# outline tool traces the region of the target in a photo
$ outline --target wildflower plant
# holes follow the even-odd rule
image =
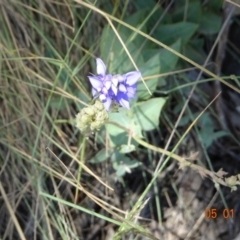
[[[97,76],[93,75],[88,77],[90,82],[92,86],[92,94],[95,99],[99,97],[100,103],[97,99],[93,106],[86,107],[82,109],[80,113],[77,114],[76,119],[76,126],[83,132],[99,130],[108,118],[108,114],[107,113],[110,109],[111,105],[113,101],[118,104],[125,108],[130,109],[129,99],[134,98],[136,94],[137,81],[141,77],[141,73],[138,71],[133,71],[122,75],[118,74],[116,75],[106,74],[106,66],[103,61],[99,58],[96,59],[97,72]]]
[[[76,126],[82,133],[87,134],[100,130],[104,124],[108,134],[111,151],[111,158],[113,161],[113,167],[116,171],[116,178],[123,176],[127,172],[131,172],[131,169],[140,165],[139,161],[135,159],[131,159],[127,156],[125,154],[136,150],[137,142],[131,140],[133,135],[140,138],[143,138],[142,131],[148,131],[157,127],[160,111],[166,99],[162,98],[157,98],[145,99],[145,101],[141,101],[141,96],[139,99],[137,88],[138,82],[142,76],[141,71],[129,71],[123,74],[120,73],[116,74],[107,73],[107,68],[105,64],[100,58],[96,58],[96,75],[92,74],[88,76],[88,78],[92,88],[91,90],[94,101],[94,104],[84,108],[76,115]],[[156,55],[152,60],[147,62],[150,65],[142,68],[148,74],[154,74],[159,68],[159,59]],[[91,163],[96,163],[107,159],[106,151],[103,149],[90,160]],[[136,102],[130,107],[130,99],[137,99],[141,102]],[[120,107],[117,112],[113,112],[113,105]],[[118,73],[119,69],[118,69],[111,70]]]

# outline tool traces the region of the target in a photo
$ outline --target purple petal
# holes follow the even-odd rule
[[[104,102],[102,102],[107,112],[108,111],[109,111],[112,101],[113,100],[109,97],[108,96]]]
[[[97,91],[96,89],[92,88],[92,95],[94,99],[96,97],[98,92]]]
[[[136,92],[136,84],[130,87],[127,87],[127,96],[130,98],[135,98]]]
[[[104,84],[107,90],[109,90],[111,86],[111,80],[110,82],[109,80],[104,83]]]
[[[112,84],[117,87],[118,83],[118,77],[117,76],[113,76],[112,79]]]
[[[104,86],[101,90],[102,93],[106,95],[108,94],[108,89],[105,87]]]
[[[103,83],[98,77],[94,76],[88,76],[88,77],[93,88],[94,88],[99,91],[102,87]]]
[[[126,80],[126,76],[122,75],[116,75],[116,76],[118,80],[118,82],[122,82]]]
[[[111,88],[115,96],[116,95],[117,95],[118,90],[116,86],[114,85],[112,85]]]
[[[130,109],[130,105],[129,104],[127,95],[121,92],[118,92],[118,93],[115,99],[119,104],[125,108]]]
[[[106,71],[106,67],[104,63],[100,58],[96,58],[96,60],[97,74],[100,75],[105,76]]]
[[[107,74],[106,76],[105,74],[105,81],[110,81],[111,83],[112,79],[112,75],[111,74]]]
[[[128,91],[127,90],[125,86],[123,85],[125,84],[120,84],[119,86],[119,90],[124,93]]]
[[[103,102],[105,102],[107,98],[105,94],[100,94],[99,99]]]
[[[135,84],[141,76],[141,73],[138,71],[132,71],[134,72],[130,72],[125,74],[126,78],[127,78],[126,83],[131,86]]]
[[[122,98],[121,98],[119,102],[121,106],[123,106],[125,108],[130,109],[130,106],[128,101]]]

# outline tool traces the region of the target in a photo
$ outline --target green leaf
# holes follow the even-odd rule
[[[149,1],[143,0],[136,0],[138,1],[133,1],[133,3],[139,11],[143,9],[147,11],[147,14],[150,14],[154,7],[158,4],[159,8],[155,11],[146,24],[147,27],[150,31],[156,24],[156,22],[160,19],[158,18],[164,14],[164,18],[162,20],[161,18],[161,23],[165,23],[170,21],[171,17],[171,15],[167,13],[166,13],[165,9],[162,9],[160,4],[153,0],[147,0]]]
[[[124,154],[129,153],[136,150],[136,149],[135,145],[131,145],[133,144],[129,145],[124,144],[120,146],[119,152],[122,153],[126,153]]]
[[[165,73],[174,70],[178,60],[179,59],[178,56],[165,49],[160,49],[160,57],[161,73]],[[178,52],[180,52],[181,46],[181,40],[177,40],[175,43],[170,46],[172,49]]]
[[[100,44],[101,59],[105,62],[106,65],[108,65],[108,69],[107,71],[112,74],[116,73],[120,74],[125,73],[131,70],[134,70],[134,67],[132,63],[127,54],[123,48],[122,44],[120,43],[113,30],[107,25],[104,29],[101,37]],[[118,34],[120,35],[128,50],[137,65],[142,65],[143,63],[143,58],[137,51],[138,49],[135,44],[131,41],[129,41],[129,31],[125,28],[121,28],[118,30]]]
[[[203,39],[192,39],[184,48],[183,52],[185,56],[196,62],[201,65],[203,64],[206,59],[206,54],[203,49]]]
[[[220,10],[222,6],[224,1],[222,0],[211,0],[207,2],[207,6],[213,10],[215,11],[219,11]]]
[[[116,171],[116,177],[117,179],[125,175],[125,174],[127,170],[125,166],[123,165],[118,165],[116,162],[115,164],[114,162],[113,167]]]
[[[143,0],[139,0],[137,1],[133,1],[133,3],[136,7],[138,10],[145,9],[149,9],[147,8],[151,9],[154,8],[155,4],[156,4],[154,0],[147,0],[149,1]]]
[[[206,148],[207,148],[212,144],[213,140],[213,138],[208,136],[212,136],[213,135],[208,135],[210,134],[204,130],[203,130],[199,132],[200,136],[200,137],[202,140],[203,144],[205,147]],[[214,133],[209,133],[211,134],[212,134]]]
[[[218,132],[214,132],[213,139],[217,139],[222,137],[225,136],[230,135],[225,131],[216,131]]]
[[[206,11],[204,11],[203,14],[204,17],[202,18],[201,19],[200,25],[198,31],[203,34],[209,35],[213,34],[217,34],[219,31],[221,27],[222,20],[221,16],[218,15],[212,12]]]
[[[161,66],[160,73],[166,73],[175,70],[176,65],[178,61],[178,56],[163,48],[159,50],[160,65]],[[150,98],[149,94],[146,91],[142,83],[139,83],[138,86],[137,96],[142,100],[146,100]],[[144,58],[148,59],[150,57],[148,56],[156,55],[156,51],[158,51],[158,50],[153,49],[143,52],[143,54]],[[181,46],[181,41],[179,40],[170,46],[170,47],[175,50],[175,51],[180,52]],[[164,77],[160,77],[156,82],[158,87],[166,86],[166,82]],[[156,85],[154,85],[154,81],[151,86],[150,84],[152,83],[150,82],[155,80],[154,79],[150,79],[145,82],[150,85],[150,89],[152,92],[156,89]],[[142,96],[140,95],[138,94],[142,94]],[[157,74],[159,73],[154,73]]]
[[[188,2],[190,3],[186,6],[185,4],[180,6],[181,7],[177,8],[172,17],[173,21],[175,22],[179,22],[184,20],[190,22],[195,23],[199,23],[201,19],[202,14],[201,10],[202,11],[201,5],[199,1],[196,1],[192,2]]]
[[[217,139],[226,135],[227,135],[227,132],[223,131],[220,131],[214,132],[214,124],[212,118],[211,118],[209,113],[206,112],[200,117],[199,122],[201,126],[201,128],[199,132],[200,138],[201,138],[204,145],[207,148],[211,145],[213,141]]]
[[[122,163],[129,167],[131,169],[135,168],[141,165],[142,164],[138,161],[133,159],[131,159],[127,157],[126,158],[122,160]]]
[[[136,33],[130,29],[125,27],[126,26],[121,25],[118,30],[118,32],[122,32],[123,33],[127,36],[129,36],[128,42],[129,41],[130,41],[136,46],[140,47],[143,42],[145,39],[146,38]],[[131,15],[124,19],[125,22],[130,25],[136,28],[139,28],[141,24],[144,20],[146,15],[146,9],[138,11],[137,12],[132,15]],[[140,30],[145,33],[146,33],[146,25],[142,25]],[[133,54],[132,51],[131,54]],[[125,44],[127,43],[126,41]]]
[[[135,105],[133,110],[135,114],[134,114],[136,121],[141,127],[144,131],[149,131],[154,129],[158,127],[159,117],[161,110],[165,103],[167,99],[165,98],[153,98],[149,100],[144,102],[141,102]]]
[[[198,25],[194,23],[186,22],[180,22],[178,23],[161,25],[156,31],[155,30],[154,37],[157,39],[167,45],[170,45],[177,41],[179,39],[181,39],[183,44],[186,44],[196,31],[198,27]]]
[[[179,0],[175,2],[174,3],[176,9],[181,7],[184,6],[185,6],[186,2],[186,0]]]
[[[89,160],[90,163],[94,163],[94,164],[103,162],[105,161],[112,155],[113,151],[111,150],[106,151],[106,148],[104,148],[100,150],[94,157]]]
[[[143,78],[146,77],[153,75],[159,74],[160,72],[160,52],[156,54],[150,59],[141,67],[139,69],[142,74]],[[143,100],[145,100],[151,97],[147,90],[142,81],[138,83],[137,88],[137,98]],[[154,92],[157,86],[159,78],[157,78],[159,77],[155,78],[145,81],[146,85],[147,85],[151,92]]]
[[[128,129],[131,129],[135,135],[141,138],[142,138],[141,128],[136,122],[133,116],[132,112],[126,109],[121,108],[120,107],[119,112],[109,113],[109,121],[115,122],[116,123]],[[115,146],[119,146],[125,144],[127,144],[128,140],[128,136],[127,132],[123,129],[117,126],[110,124],[106,124],[106,129],[110,137],[110,146],[115,147]],[[136,141],[132,141],[132,144],[136,145]]]
[[[202,128],[209,128],[209,131],[210,129],[212,133],[213,131],[213,122],[211,118],[209,113],[208,112],[204,112],[206,113],[203,113],[201,117],[200,117],[198,121],[200,124]]]
[[[180,127],[184,127],[188,125],[192,122],[192,118],[195,119],[197,118],[200,113],[201,112],[198,112],[194,113],[192,117],[188,114],[184,115],[179,122],[178,126]]]
[[[135,168],[141,165],[142,164],[138,161],[134,159],[133,160],[123,154],[116,152],[115,152],[112,157],[113,167],[116,171],[116,176],[117,178],[122,176],[125,175],[126,172],[130,173],[131,171],[131,169]]]

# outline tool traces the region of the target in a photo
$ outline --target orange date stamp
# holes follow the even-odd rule
[[[215,208],[206,208],[204,212],[205,216],[205,218],[210,219],[215,219],[220,216],[221,216],[226,219],[234,218],[234,209],[232,209],[224,208],[223,210],[219,211]]]

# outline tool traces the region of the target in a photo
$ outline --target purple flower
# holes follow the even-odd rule
[[[134,72],[125,73],[127,74],[113,76],[113,78],[117,76],[118,82],[117,93],[114,99],[115,99],[115,101],[125,108],[130,109],[129,100],[130,98],[134,98],[136,93],[136,88],[138,79],[141,77],[141,73],[138,71],[132,71]]]
[[[112,94],[110,90],[112,84],[111,79],[112,79],[112,75],[108,74],[106,76],[106,67],[102,60],[99,58],[97,58],[96,61],[97,68],[97,72],[98,76],[88,76],[89,79],[92,86],[92,94],[95,99],[98,95],[99,93],[99,98],[103,104],[106,110],[109,111],[110,106],[112,102]]]
[[[112,76],[111,74],[106,74],[106,66],[100,58],[96,59],[97,68],[97,72],[98,76],[88,76],[92,86],[92,93],[94,98],[99,95],[99,98],[103,104],[106,110],[109,111],[112,100],[113,100],[125,108],[130,109],[129,100],[130,98],[134,98],[136,93],[136,84],[141,75],[140,71],[135,71],[131,72],[121,75],[116,75]]]

